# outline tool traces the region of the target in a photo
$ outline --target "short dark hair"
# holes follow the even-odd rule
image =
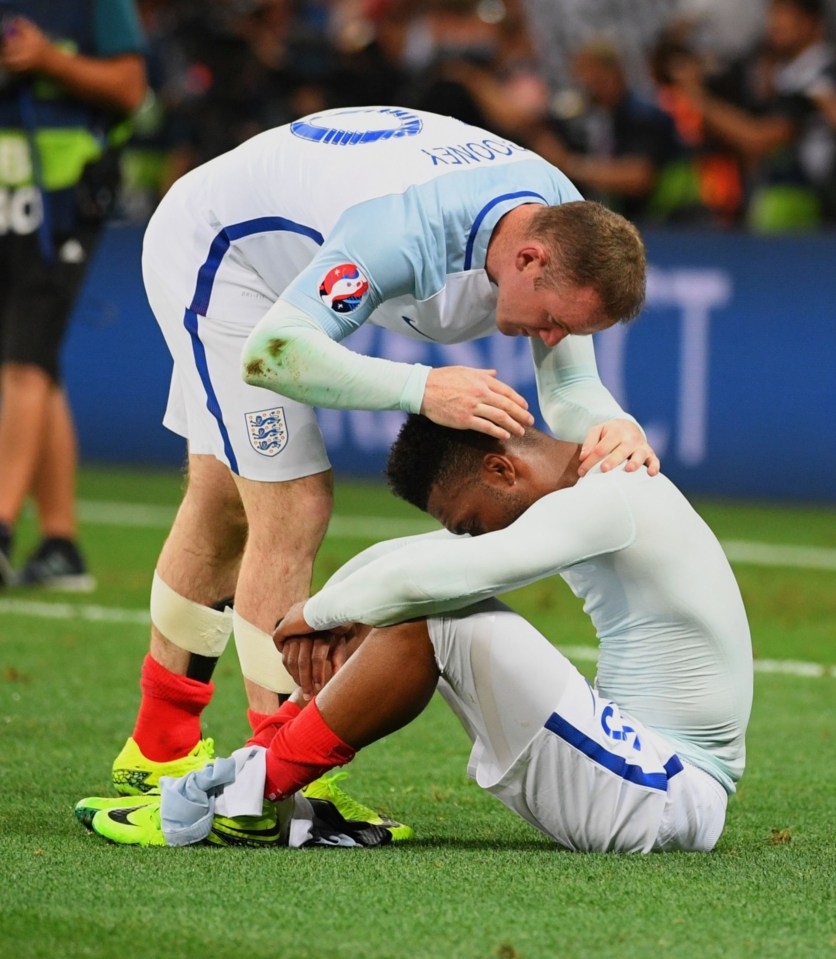
[[[531,220],[530,234],[545,244],[551,255],[544,272],[545,284],[557,287],[563,282],[583,288],[592,288],[599,295],[605,316],[613,322],[627,321],[637,317],[643,306],[646,292],[646,257],[644,245],[637,228],[622,216],[594,201],[571,201],[560,205],[539,207]]]
[[[389,454],[385,472],[389,486],[398,497],[425,511],[432,488],[438,483],[469,475],[477,471],[485,453],[502,451],[501,444],[496,439],[475,431],[454,429],[439,425],[419,414],[410,414],[402,426]]]

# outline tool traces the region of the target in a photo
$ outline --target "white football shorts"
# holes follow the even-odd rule
[[[725,822],[727,793],[713,777],[680,759],[665,739],[619,709],[618,705],[601,697],[577,669],[527,621],[497,601],[488,601],[461,612],[427,620],[442,678],[438,687],[474,742],[468,770],[470,777],[523,818],[567,849],[585,851],[648,852],[666,850],[708,851],[717,843]]]
[[[187,439],[190,454],[210,454],[246,479],[270,482],[291,480],[329,470],[330,465],[319,426],[313,409],[267,389],[248,385],[241,377],[240,356],[248,334],[272,304],[260,297],[236,306],[236,323],[226,322],[222,316],[199,315],[173,293],[157,273],[144,262],[143,275],[148,299],[173,359],[172,379],[163,425]]]

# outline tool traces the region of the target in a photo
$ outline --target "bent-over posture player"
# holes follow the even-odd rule
[[[151,589],[151,644],[141,674],[142,698],[134,731],[112,766],[116,791],[130,795],[156,788],[162,775],[181,775],[212,758],[211,743],[201,738],[201,714],[213,695],[212,672],[232,633],[247,686],[251,725],[258,726],[293,688],[271,641],[271,630],[292,604],[309,596],[312,564],[331,515],[332,475],[313,407],[421,411],[435,421],[505,437],[533,422],[524,399],[489,371],[398,362],[359,355],[338,342],[367,320],[424,342],[454,343],[496,333],[530,336],[542,415],[556,435],[585,444],[581,472],[596,464],[659,467],[638,425],[623,412],[598,379],[590,333],[637,315],[645,295],[645,256],[635,227],[598,204],[585,202],[563,174],[538,156],[501,137],[445,117],[390,106],[328,111],[264,133],[182,177],[167,193],[148,225],[141,264],[148,297],[175,363],[165,424],[188,441],[188,485],[158,562]]]
[[[409,417],[393,449],[387,470],[394,491],[438,519],[448,531],[381,543],[349,561],[316,596],[292,608],[274,635],[303,688],[236,755],[204,783],[204,798],[222,794],[226,815],[291,798],[296,790],[328,768],[348,762],[356,750],[406,724],[423,709],[437,685],[473,740],[469,771],[473,778],[515,812],[569,850],[636,852],[712,849],[723,830],[727,801],[744,769],[745,736],[752,700],[752,658],[748,623],[738,587],[718,541],[674,485],[663,476],[621,469],[578,476],[579,447],[531,429],[506,441],[438,426],[422,417]],[[581,599],[598,633],[600,653],[595,687],[524,619],[494,599],[494,595],[558,573]],[[165,783],[161,804],[114,810],[99,805],[91,826],[115,842],[173,844],[200,839],[183,819],[182,797],[198,791],[195,775]],[[373,626],[358,650],[306,706],[304,699],[322,685],[325,656],[346,623]],[[84,800],[82,807],[94,813],[96,800]]]

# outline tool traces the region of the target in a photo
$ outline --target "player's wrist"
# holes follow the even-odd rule
[[[432,368],[421,364],[413,364],[401,390],[399,409],[404,412],[411,413],[420,413],[423,403],[427,380]]]

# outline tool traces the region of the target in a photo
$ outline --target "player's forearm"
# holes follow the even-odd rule
[[[343,578],[337,577],[304,605],[304,620],[315,629],[326,630],[348,622],[359,622],[382,627],[414,618],[437,615],[462,608],[555,574],[561,569],[595,555],[624,548],[634,535],[634,523],[615,485],[611,482],[603,495],[593,496],[577,488],[543,497],[509,527],[476,538],[449,535],[445,540],[417,536],[389,555],[377,557]]]
[[[555,347],[549,350],[540,340],[531,339],[531,346],[541,414],[553,433],[560,438],[572,442],[583,442],[590,428],[612,419],[626,419],[635,422],[634,418],[625,412],[602,383],[598,374],[591,337],[568,337]]]
[[[432,542],[440,540],[452,541],[457,538],[446,530],[441,529],[425,533],[395,538],[376,543],[357,554],[332,574],[323,586],[323,590],[343,581],[349,576],[357,572],[370,564],[390,554],[399,549],[407,547],[417,543]]]
[[[421,616],[428,617],[464,607],[502,591],[503,586],[492,578],[488,588],[474,589],[466,565],[466,551],[449,545],[443,547],[409,546],[392,554],[372,560],[361,569],[329,584],[308,600],[304,607],[304,620],[315,629],[329,629],[347,622],[359,622],[374,626],[385,626]]]
[[[279,301],[254,329],[247,341],[242,354],[242,376],[249,385],[264,387],[308,405],[327,408],[346,409],[420,411],[429,367],[416,364],[406,364],[360,355],[331,340],[319,327],[294,308]]]

